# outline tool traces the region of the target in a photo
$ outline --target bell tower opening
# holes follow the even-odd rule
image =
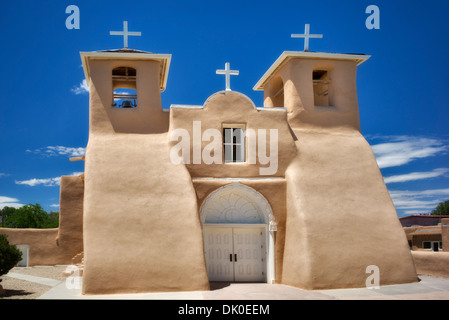
[[[116,108],[137,108],[137,93],[136,76],[137,74],[136,69],[129,67],[122,66],[112,69],[113,93],[113,102],[112,106]]]
[[[279,76],[273,80],[272,88],[271,93],[272,91],[272,98],[273,106],[276,107],[284,107],[284,84],[282,78]]]
[[[313,78],[313,83],[314,105],[317,106],[331,106],[329,98],[329,87],[330,81],[329,74],[327,70],[314,70],[312,78]]]

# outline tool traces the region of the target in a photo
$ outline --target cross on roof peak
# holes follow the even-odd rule
[[[230,70],[230,64],[231,63],[227,62],[225,64],[225,69],[223,70],[216,70],[216,74],[224,74],[225,76],[226,86],[226,90],[224,91],[232,91],[230,88],[230,76],[233,75],[239,75],[239,71],[237,70]]]
[[[305,30],[304,34],[291,34],[291,37],[294,38],[304,38],[304,50],[305,52],[309,51],[309,39],[312,38],[323,38],[323,35],[321,34],[310,34],[310,24],[305,24]]]
[[[128,21],[123,21],[123,31],[110,31],[110,35],[121,35],[123,36],[124,44],[124,48],[128,48],[128,36],[141,36],[141,32],[134,32],[128,31]]]

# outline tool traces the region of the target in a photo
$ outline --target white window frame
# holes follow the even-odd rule
[[[442,250],[442,241],[422,241],[422,248],[425,250],[435,251],[433,249],[434,243],[438,243],[438,246],[439,250]],[[424,243],[426,243],[426,242],[430,243],[430,248],[424,248]]]
[[[245,124],[222,124],[223,142],[223,150],[224,160],[226,164],[233,163],[242,163],[246,162],[246,153]],[[234,129],[240,129],[241,131],[240,137],[240,141],[234,142]],[[234,147],[240,149],[240,159],[234,152]],[[232,129],[232,133],[230,137],[226,134],[226,129]]]

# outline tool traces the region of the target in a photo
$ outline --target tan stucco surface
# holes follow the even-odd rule
[[[288,112],[288,121],[296,138],[297,157],[289,164],[285,174],[287,183],[287,211],[282,283],[312,289],[354,287],[363,287],[368,276],[365,269],[372,264],[380,269],[380,284],[413,282],[417,280],[412,258],[394,207],[370,146],[360,133],[356,81],[357,61],[330,59],[325,59],[300,59],[294,57],[271,75],[272,80],[267,82],[264,94],[266,107],[271,107],[275,92],[271,88],[281,81],[284,86],[284,104]],[[329,100],[332,104],[327,107],[315,106],[314,101],[312,77],[313,70],[327,70],[329,75]]]
[[[444,218],[446,219],[442,219],[441,223],[442,229],[442,237],[443,247],[443,251],[449,252],[449,218]]]
[[[149,135],[117,135],[91,136],[86,153],[86,172],[84,239],[85,243],[83,293],[97,293],[193,290],[203,290],[208,288],[208,284],[204,260],[202,237],[194,189],[188,173],[185,167],[172,165],[168,158],[169,152],[167,134]]]
[[[416,275],[405,236],[369,145],[357,131],[348,132],[304,131],[294,129],[297,136],[299,155],[287,170],[287,222],[282,283],[311,289],[351,287],[364,287],[367,276],[366,269],[370,264],[379,267],[381,284],[387,284],[417,281]]]
[[[111,113],[111,86],[107,84],[112,70],[116,65],[112,62],[94,61],[91,65],[90,132],[85,161],[84,262],[83,293],[89,294],[102,293],[192,290],[204,290],[209,288],[204,259],[202,237],[194,188],[186,167],[172,164],[169,158],[169,141],[167,133],[142,134],[162,131],[167,124],[164,120],[161,106],[158,82],[154,73],[159,70],[158,65],[151,61],[136,67],[145,76],[138,83],[139,121],[135,123],[127,112],[132,110],[117,109],[112,111],[121,112],[116,119]],[[116,125],[110,124],[119,119]]]
[[[429,275],[437,277],[442,277],[449,278],[449,252],[440,252],[418,251],[412,251],[412,255],[416,266],[417,273],[425,275]]]
[[[217,129],[221,134],[223,126],[230,124],[244,124],[246,130],[251,129],[255,130],[257,139],[259,138],[258,129],[266,133],[266,154],[270,156],[270,128],[278,131],[278,145],[277,170],[266,177],[283,177],[287,166],[297,153],[287,120],[287,111],[282,109],[269,109],[263,110],[257,109],[252,101],[242,93],[221,91],[210,96],[204,104],[203,108],[170,108],[170,132],[182,127],[187,130],[192,141],[190,152],[191,157],[190,164],[186,165],[192,177],[264,177],[260,173],[260,169],[269,167],[269,164],[261,164],[257,155],[255,157],[257,163],[251,164],[247,162],[226,164],[223,157],[220,164],[207,164],[203,161],[196,165],[193,160],[194,147],[193,121],[201,122],[202,134],[208,129]],[[201,151],[205,148],[211,141],[201,141]],[[172,145],[178,143],[174,141]],[[248,158],[249,149],[246,156]]]
[[[91,132],[95,132],[110,133],[114,132],[121,133],[157,133],[166,132],[168,127],[168,113],[163,112],[161,105],[160,89],[159,82],[159,72],[160,66],[158,61],[136,61],[130,60],[125,61],[115,60],[94,60],[89,63],[90,69],[90,80],[89,82],[90,90],[95,93],[90,95],[90,121],[89,126]],[[112,93],[114,89],[112,78],[112,69],[122,66],[131,67],[137,69],[137,78],[136,82],[137,100],[138,108],[122,109],[111,107],[113,103],[113,97]],[[100,105],[104,108],[95,108],[96,105]]]

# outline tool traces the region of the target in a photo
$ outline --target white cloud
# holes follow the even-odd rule
[[[403,211],[403,215],[404,214],[428,213],[432,210],[441,202],[447,200],[449,196],[449,188],[445,189],[440,189],[420,190],[416,191],[404,190],[389,191],[391,197],[396,209]]]
[[[449,173],[449,168],[439,168],[431,171],[425,172],[414,172],[406,174],[398,175],[383,178],[385,183],[390,183],[403,182],[419,180],[433,178],[441,176],[444,176],[448,171]]]
[[[86,79],[85,79],[77,86],[72,88],[71,91],[72,92],[77,95],[82,94],[88,93],[90,90],[89,86],[88,85]]]
[[[406,215],[416,215],[425,213],[422,211],[424,210],[407,210],[403,211],[403,214]]]
[[[390,195],[397,198],[404,197],[411,197],[416,198],[431,197],[435,196],[444,197],[449,197],[449,188],[445,188],[447,189],[439,189],[421,190],[415,191],[403,190],[389,191]]]
[[[46,186],[59,186],[60,184],[60,177],[56,177],[54,178],[38,179],[34,178],[27,180],[19,181],[15,181],[16,184],[26,185],[33,186],[41,185]]]
[[[38,179],[34,178],[26,180],[18,181],[16,179],[15,183],[18,184],[23,185],[27,185],[32,187],[36,186],[40,186],[40,185],[48,187],[59,186],[61,181],[61,177],[53,177],[55,178],[50,178]],[[82,174],[82,172],[75,172],[70,175],[75,176]]]
[[[396,137],[385,137],[391,141],[389,142],[372,145],[372,149],[376,157],[377,162],[380,168],[392,167],[404,165],[414,160],[424,158],[431,157],[449,150],[449,146],[442,141],[437,139],[403,136],[398,136]]]
[[[4,196],[0,196],[0,208],[9,207],[11,207],[18,208],[23,206],[23,204],[20,204],[18,199]]]
[[[86,148],[80,147],[75,147],[55,146],[46,146],[48,147],[31,150],[27,150],[25,151],[41,155],[45,157],[48,157],[61,155],[71,157],[83,156],[85,154]]]
[[[58,208],[61,206],[58,204],[51,204],[50,207]]]

